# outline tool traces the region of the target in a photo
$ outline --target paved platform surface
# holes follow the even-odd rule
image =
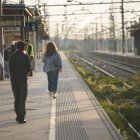
[[[47,89],[47,78],[46,74],[42,72],[42,65],[41,61],[38,61],[38,65],[33,77],[29,77],[28,82],[28,95],[26,105],[27,113],[26,111],[26,116],[27,124],[18,124],[15,120],[15,115],[13,105],[14,100],[9,79],[3,80],[5,81],[0,81],[0,140],[121,140],[122,138],[119,134],[114,126],[108,118],[97,101],[83,81],[79,75],[68,61],[66,57],[62,51],[61,53],[63,64],[63,72],[59,75],[58,93],[57,98],[53,99],[48,96]]]

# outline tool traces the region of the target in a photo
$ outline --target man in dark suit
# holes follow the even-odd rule
[[[27,78],[28,72],[30,72],[31,65],[29,56],[24,53],[25,43],[21,41],[17,42],[17,49],[10,57],[9,61],[10,75],[12,90],[14,94],[15,101],[14,102],[14,107],[16,115],[17,115],[16,120],[17,122],[23,124],[21,123],[26,123],[25,117],[26,113],[25,105],[27,94]]]

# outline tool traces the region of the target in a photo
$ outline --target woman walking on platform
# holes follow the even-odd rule
[[[62,72],[62,63],[60,54],[59,54],[55,45],[53,42],[49,42],[49,44],[48,42],[45,48],[45,52],[43,56],[42,61],[44,63],[43,70],[46,74],[47,72],[48,82],[48,86],[49,96],[55,98],[56,98],[57,86],[58,82],[58,78],[59,72]]]

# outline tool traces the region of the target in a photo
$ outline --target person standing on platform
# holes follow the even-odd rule
[[[5,44],[4,46],[4,65],[5,75],[8,79],[9,77],[9,73],[10,75],[9,68],[9,58],[11,53],[11,49],[10,48],[6,48]]]
[[[29,56],[27,55],[23,52],[25,47],[25,43],[21,41],[17,42],[17,50],[11,55],[9,60],[10,76],[12,89],[14,96],[14,107],[16,115],[17,115],[16,120],[17,122],[23,124],[21,123],[26,123],[25,117],[26,113],[25,105],[27,94],[27,76],[29,71],[30,73],[31,64]]]
[[[25,39],[26,44],[25,51],[27,55],[29,55],[31,61],[31,65],[33,64],[34,54],[34,50],[33,45],[29,42],[31,41],[27,39],[26,41]],[[32,76],[33,75],[33,71],[31,66],[31,71],[30,70],[29,76]]]
[[[56,98],[57,86],[58,82],[58,78],[59,72],[62,72],[62,63],[60,54],[59,54],[55,45],[53,42],[49,42],[46,46],[45,48],[45,52],[42,58],[42,62],[44,63],[43,70],[46,74],[47,73],[48,82],[48,86],[49,96],[55,98]]]
[[[0,53],[0,69],[4,69],[4,62],[1,52]]]
[[[13,54],[16,50],[16,45],[13,45],[12,43],[11,48],[11,54]]]

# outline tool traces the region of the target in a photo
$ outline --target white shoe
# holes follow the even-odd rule
[[[49,92],[49,96],[52,97],[52,92]]]
[[[53,98],[56,98],[56,93],[53,93]]]

